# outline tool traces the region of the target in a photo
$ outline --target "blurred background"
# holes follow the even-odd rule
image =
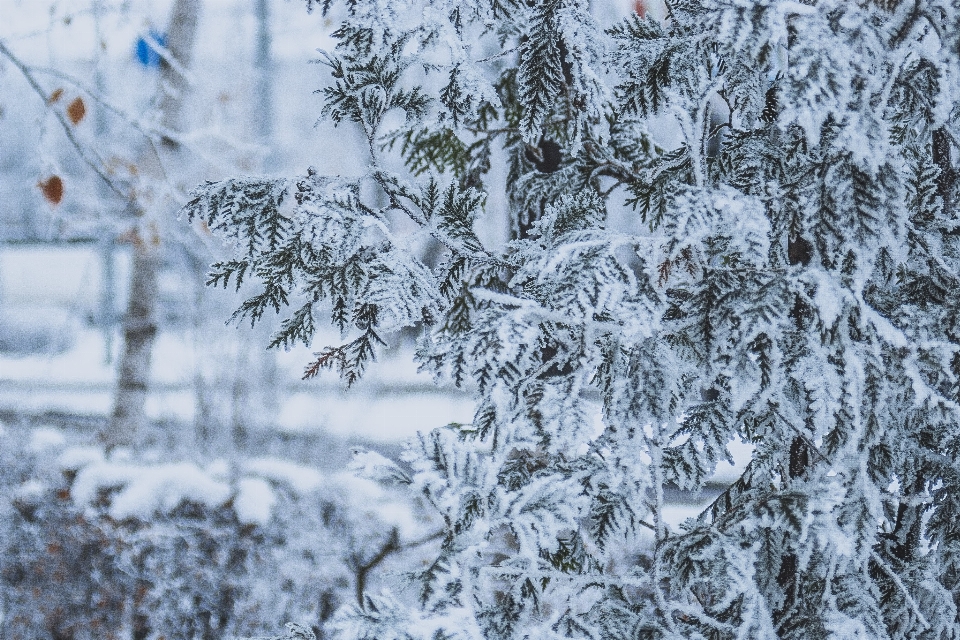
[[[200,6],[183,110],[181,163],[190,169],[156,179],[175,194],[162,212],[155,337],[145,415],[174,443],[205,448],[268,440],[328,436],[396,443],[421,429],[473,418],[470,404],[417,373],[407,352],[371,372],[370,378],[349,393],[332,377],[308,384],[299,381],[311,351],[266,352],[269,325],[253,331],[224,324],[242,297],[204,288],[208,264],[227,255],[227,248],[175,218],[187,191],[203,180],[242,175],[297,176],[313,165],[322,173],[349,175],[363,171],[362,147],[352,128],[317,124],[322,103],[315,91],[327,81],[325,67],[309,64],[333,44],[328,35],[339,19],[307,13],[303,2],[267,0],[204,0]],[[53,112],[79,98],[87,113],[72,129],[82,145],[96,152],[115,176],[139,170],[146,132],[156,131],[160,56],[149,47],[167,29],[173,2],[47,2],[35,0],[0,0],[0,37],[51,96],[60,92],[55,104],[41,99],[10,60],[0,57],[0,373],[0,416],[6,423],[55,417],[91,428],[111,414],[131,279],[131,245],[128,203],[110,193],[65,137]],[[62,196],[54,203],[43,186],[53,177],[62,181]],[[414,396],[418,411],[401,409]],[[294,456],[319,448],[296,446]]]
[[[355,446],[399,458],[403,439],[452,421],[470,422],[473,411],[469,398],[416,372],[412,337],[402,336],[365,380],[348,391],[335,376],[301,382],[311,349],[266,350],[272,318],[255,328],[225,324],[245,293],[206,288],[207,267],[230,252],[201,226],[176,219],[190,189],[203,181],[243,175],[294,176],[312,167],[323,173],[350,175],[363,171],[362,147],[351,128],[318,124],[326,68],[314,64],[340,17],[308,13],[304,2],[268,0],[0,0],[0,637],[63,640],[87,638],[215,638],[271,634],[289,620],[311,626],[320,637],[335,609],[436,551],[438,524],[424,507],[391,487],[354,477],[345,467]],[[137,322],[148,322],[147,339],[136,342]],[[317,341],[334,344],[340,336],[330,331]],[[119,420],[117,406],[136,405]]]

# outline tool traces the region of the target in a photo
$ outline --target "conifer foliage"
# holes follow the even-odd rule
[[[346,342],[319,352],[306,374],[331,367],[353,383],[396,328],[419,327],[421,364],[477,393],[475,421],[426,431],[408,446],[409,485],[440,512],[447,527],[439,558],[417,574],[419,608],[385,592],[339,612],[336,622],[343,638],[892,638],[960,637],[960,225],[953,163],[960,129],[960,5],[956,0],[851,1],[847,0],[669,0],[664,21],[632,16],[603,31],[584,0],[359,0],[346,3],[337,49],[325,58],[335,81],[324,93],[328,118],[360,127],[369,145],[369,170],[358,178],[310,175],[288,181],[238,179],[199,187],[186,210],[236,241],[237,259],[215,266],[214,284],[254,279],[260,290],[237,313],[255,321],[269,309],[287,317],[273,344],[309,343],[323,312],[341,329]],[[736,438],[754,445],[746,472],[701,515],[674,529],[664,522],[664,492],[701,487]],[[503,251],[485,247],[472,227],[483,214],[492,150],[505,150],[514,240]],[[441,243],[445,259],[431,269],[409,249],[411,227]],[[680,131],[676,145],[652,134],[654,117]],[[634,222],[612,225],[609,213],[626,199]],[[399,175],[386,168],[386,155],[399,155],[411,171]]]

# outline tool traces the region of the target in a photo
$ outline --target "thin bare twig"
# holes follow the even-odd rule
[[[931,625],[920,610],[918,605],[900,578],[886,563],[876,551],[871,551],[871,557],[883,571],[887,574],[902,593],[904,597],[925,630],[931,629]]]
[[[75,77],[56,69],[44,67],[35,67],[30,69],[33,72],[52,76],[69,83],[83,92],[92,100],[123,120],[132,128],[144,137],[157,161],[162,177],[165,181],[170,182],[169,176],[164,164],[162,156],[156,146],[156,141],[166,137],[171,137],[172,132],[146,127],[134,117],[104,98],[96,91]]]
[[[84,162],[116,195],[125,199],[130,196],[107,175],[103,168],[107,165],[96,152],[87,150],[76,137],[71,126],[59,110],[50,109],[61,126],[67,139]],[[0,53],[9,60],[21,73],[38,96],[47,104],[49,97],[43,88],[36,79],[30,68],[24,63],[5,45],[4,41],[0,39]]]

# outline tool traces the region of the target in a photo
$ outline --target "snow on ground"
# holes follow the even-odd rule
[[[92,315],[98,312],[104,284],[102,262],[104,257],[96,247],[86,246],[14,246],[4,246],[0,254],[0,301],[6,302],[5,307],[21,308],[57,306],[67,308],[79,315]],[[127,282],[129,275],[129,253],[125,251],[114,251],[114,266],[117,282]],[[126,300],[117,300],[117,309],[122,309]]]
[[[474,402],[464,397],[449,397],[435,393],[384,395],[348,395],[339,397],[311,392],[297,392],[283,400],[278,422],[281,430],[293,433],[320,429],[339,436],[357,435],[375,441],[401,441],[421,431],[429,431],[453,422],[470,423],[474,416]]]
[[[57,460],[57,464],[62,470],[76,471],[89,465],[104,461],[104,454],[102,448],[91,446],[74,446],[64,449]]]
[[[111,498],[109,513],[116,520],[135,519],[148,520],[156,513],[169,512],[185,501],[213,508],[223,505],[232,493],[230,485],[214,478],[195,464],[186,462],[150,465],[108,461],[94,462],[80,469],[72,488],[73,500],[80,505],[87,505],[95,502],[103,491],[116,489],[117,493]]]
[[[396,442],[412,436],[419,430],[428,430],[453,422],[471,422],[474,410],[473,402],[463,394],[435,392],[431,376],[417,373],[411,353],[405,352],[372,367],[367,379],[349,391],[332,374],[312,383],[300,382],[302,368],[313,356],[308,348],[277,353],[280,391],[274,426],[284,433],[306,433],[319,431],[371,440]],[[57,412],[107,415],[110,411],[120,343],[119,335],[113,335],[111,361],[107,360],[107,338],[97,329],[86,328],[80,331],[72,347],[61,354],[39,354],[22,357],[0,354],[0,408],[30,413]],[[148,397],[146,410],[151,418],[191,422],[194,418],[198,403],[194,385],[200,360],[196,353],[196,342],[187,334],[160,333],[157,340],[152,366],[153,391]],[[235,340],[256,340],[241,329],[224,329],[235,333]],[[338,336],[332,335],[325,337],[334,342]]]

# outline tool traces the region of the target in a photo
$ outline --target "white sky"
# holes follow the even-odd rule
[[[0,36],[15,53],[34,62],[52,63],[64,59],[93,59],[96,38],[92,7],[95,0],[0,0]],[[216,58],[253,55],[256,29],[254,14],[254,0],[204,0],[197,56]],[[103,8],[102,31],[106,55],[113,58],[130,58],[138,34],[151,27],[165,29],[172,0],[101,0]],[[317,12],[308,15],[302,0],[270,1],[275,53],[278,58],[308,60],[316,57],[316,49],[331,46],[328,34],[330,23]]]

